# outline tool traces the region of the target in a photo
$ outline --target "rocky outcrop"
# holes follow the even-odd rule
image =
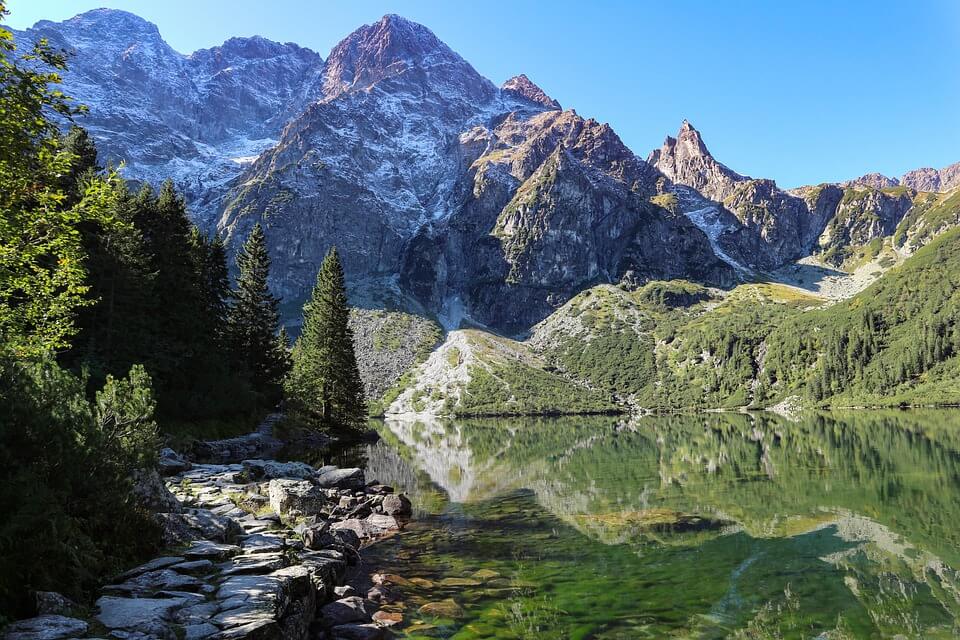
[[[889,188],[901,186],[920,192],[948,192],[960,187],[960,161],[941,169],[926,167],[909,171],[899,178],[891,178],[878,173],[870,173],[855,179],[840,183],[845,187],[871,187],[877,189]]]
[[[733,193],[739,183],[751,179],[737,173],[716,160],[709,152],[699,132],[687,120],[683,120],[676,138],[667,136],[661,148],[652,151],[646,160],[672,182],[692,187],[706,197],[717,202],[722,202]]]
[[[370,598],[342,597],[338,591],[361,546],[400,528],[411,512],[409,500],[378,484],[366,484],[360,469],[312,468],[304,464],[260,460],[228,465],[197,464],[168,478],[167,485],[183,506],[176,514],[159,514],[166,529],[176,529],[170,553],[121,574],[103,589],[93,612],[97,627],[118,638],[214,640],[305,640],[326,629],[333,638],[382,637],[383,629],[394,623],[387,615],[381,624],[372,619],[380,606]],[[49,612],[7,627],[5,640],[54,640],[85,637],[91,627],[87,621]],[[264,495],[270,493],[273,510],[262,505],[250,510],[241,509],[246,495]],[[284,494],[284,499],[272,500],[276,494]],[[305,502],[307,493],[315,499]]]
[[[559,102],[547,95],[540,87],[535,84],[524,74],[520,74],[509,79],[501,87],[502,90],[520,98],[526,99],[550,109],[560,110],[561,106]]]
[[[572,111],[551,111],[527,118],[512,114],[494,128],[477,127],[460,138],[464,156],[475,156],[460,188],[460,204],[448,219],[424,228],[412,239],[401,273],[401,284],[429,308],[436,309],[449,330],[457,328],[464,319],[514,333],[524,331],[582,288],[593,283],[683,276],[722,285],[734,281],[734,270],[715,256],[706,237],[688,220],[648,201],[655,192],[656,173],[628,150],[608,125],[582,118]]]

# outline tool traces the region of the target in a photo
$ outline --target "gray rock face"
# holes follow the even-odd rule
[[[46,591],[39,591],[34,594],[37,612],[41,615],[66,615],[76,608],[77,604],[68,598],[59,593]]]
[[[365,479],[363,470],[359,468],[335,468],[327,471],[318,473],[316,480],[317,485],[324,488],[351,489],[361,489],[365,484]]]
[[[714,159],[708,150],[699,132],[687,120],[683,121],[676,138],[668,136],[659,150],[652,151],[646,161],[655,167],[666,177],[673,182],[689,186],[711,200],[722,202],[737,189],[738,184],[751,179],[739,174]]]
[[[719,284],[733,282],[733,270],[715,256],[705,235],[688,220],[648,201],[656,192],[656,172],[626,148],[609,126],[581,118],[573,111],[550,111],[527,117],[514,112],[493,128],[477,127],[461,137],[462,154],[472,161],[457,191],[459,199],[449,219],[422,229],[412,240],[402,269],[401,284],[430,308],[436,309],[448,328],[455,328],[463,318],[514,332],[521,331],[547,315],[573,293],[592,283],[686,276]]]
[[[924,168],[911,171],[901,177],[900,184],[918,191],[948,192],[960,187],[960,161],[942,169]]]
[[[272,510],[283,518],[288,518],[292,519],[297,517],[318,514],[322,508],[326,497],[321,488],[306,480],[275,479],[270,481],[269,490],[270,503]]]
[[[504,92],[508,92],[516,97],[526,99],[550,109],[561,110],[561,104],[546,94],[540,87],[535,84],[524,74],[520,74],[511,78],[504,83],[501,88]]]
[[[244,460],[242,464],[245,475],[252,481],[268,480],[276,478],[300,478],[305,479],[314,475],[315,471],[311,466],[304,463],[294,462],[279,462],[272,460],[257,460]]]
[[[960,161],[941,169],[926,167],[909,171],[899,178],[892,178],[876,173],[870,173],[855,179],[840,184],[845,187],[871,187],[879,189],[903,186],[916,191],[937,192],[948,192],[960,187]]]
[[[37,617],[15,622],[5,628],[3,636],[4,640],[60,640],[82,636],[87,633],[88,625],[85,621],[54,614],[45,614]]]

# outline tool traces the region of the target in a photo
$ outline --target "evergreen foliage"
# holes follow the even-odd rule
[[[302,333],[293,350],[293,367],[285,385],[291,411],[303,422],[311,426],[352,430],[359,429],[365,421],[366,411],[362,385],[354,351],[353,335],[349,323],[349,313],[344,274],[336,249],[332,247],[323,261],[310,299],[304,308]]]
[[[262,391],[268,405],[275,405],[281,398],[283,380],[289,368],[285,333],[282,338],[278,338],[279,316],[279,300],[270,293],[268,282],[270,264],[265,235],[261,226],[257,223],[238,253],[236,260],[239,273],[228,318],[231,346],[254,388]]]
[[[142,367],[133,367],[128,378],[116,380],[111,377],[92,403],[86,398],[85,381],[58,366],[51,357],[28,360],[0,356],[0,509],[5,516],[0,520],[0,614],[31,615],[30,590],[54,590],[79,600],[105,577],[140,559],[159,545],[159,532],[153,520],[136,503],[131,493],[131,472],[155,462],[157,432],[152,416],[153,401],[148,377]]]

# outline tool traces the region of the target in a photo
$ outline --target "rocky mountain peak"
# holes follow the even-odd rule
[[[431,74],[460,76],[462,84],[489,84],[463,59],[435,36],[427,27],[394,14],[388,14],[375,24],[360,27],[335,46],[328,57],[324,72],[323,92],[326,99],[331,99],[347,91],[367,89],[385,79],[401,75],[411,76]]]
[[[677,147],[676,152],[680,158],[687,158],[700,157],[713,159],[713,158],[703,141],[701,134],[688,120],[684,119],[678,132],[677,137]]]
[[[892,178],[876,172],[866,174],[855,179],[842,182],[840,186],[847,187],[869,187],[878,189],[893,187],[897,186],[899,182],[896,178]]]
[[[668,136],[660,149],[652,151],[648,157],[647,161],[673,182],[692,187],[708,198],[719,201],[731,194],[736,184],[748,179],[715,160],[707,148],[700,133],[686,118],[682,123],[676,138]]]
[[[553,110],[560,110],[561,106],[559,102],[552,98],[542,90],[539,86],[534,83],[524,74],[520,74],[509,79],[501,87],[502,90],[512,95],[523,98],[546,107]]]

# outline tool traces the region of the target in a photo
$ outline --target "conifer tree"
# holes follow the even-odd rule
[[[293,352],[293,368],[288,380],[287,390],[293,409],[314,426],[358,428],[363,424],[366,414],[362,385],[354,350],[353,333],[348,323],[349,315],[344,274],[335,246],[327,254],[320,268],[310,301],[304,307],[302,332]]]
[[[234,353],[246,371],[254,388],[262,393],[269,404],[274,404],[280,400],[283,379],[287,371],[287,355],[285,349],[281,350],[278,338],[279,316],[279,301],[270,291],[268,284],[270,260],[263,228],[257,223],[236,257],[239,274],[233,297],[234,301],[229,313],[229,329]]]

